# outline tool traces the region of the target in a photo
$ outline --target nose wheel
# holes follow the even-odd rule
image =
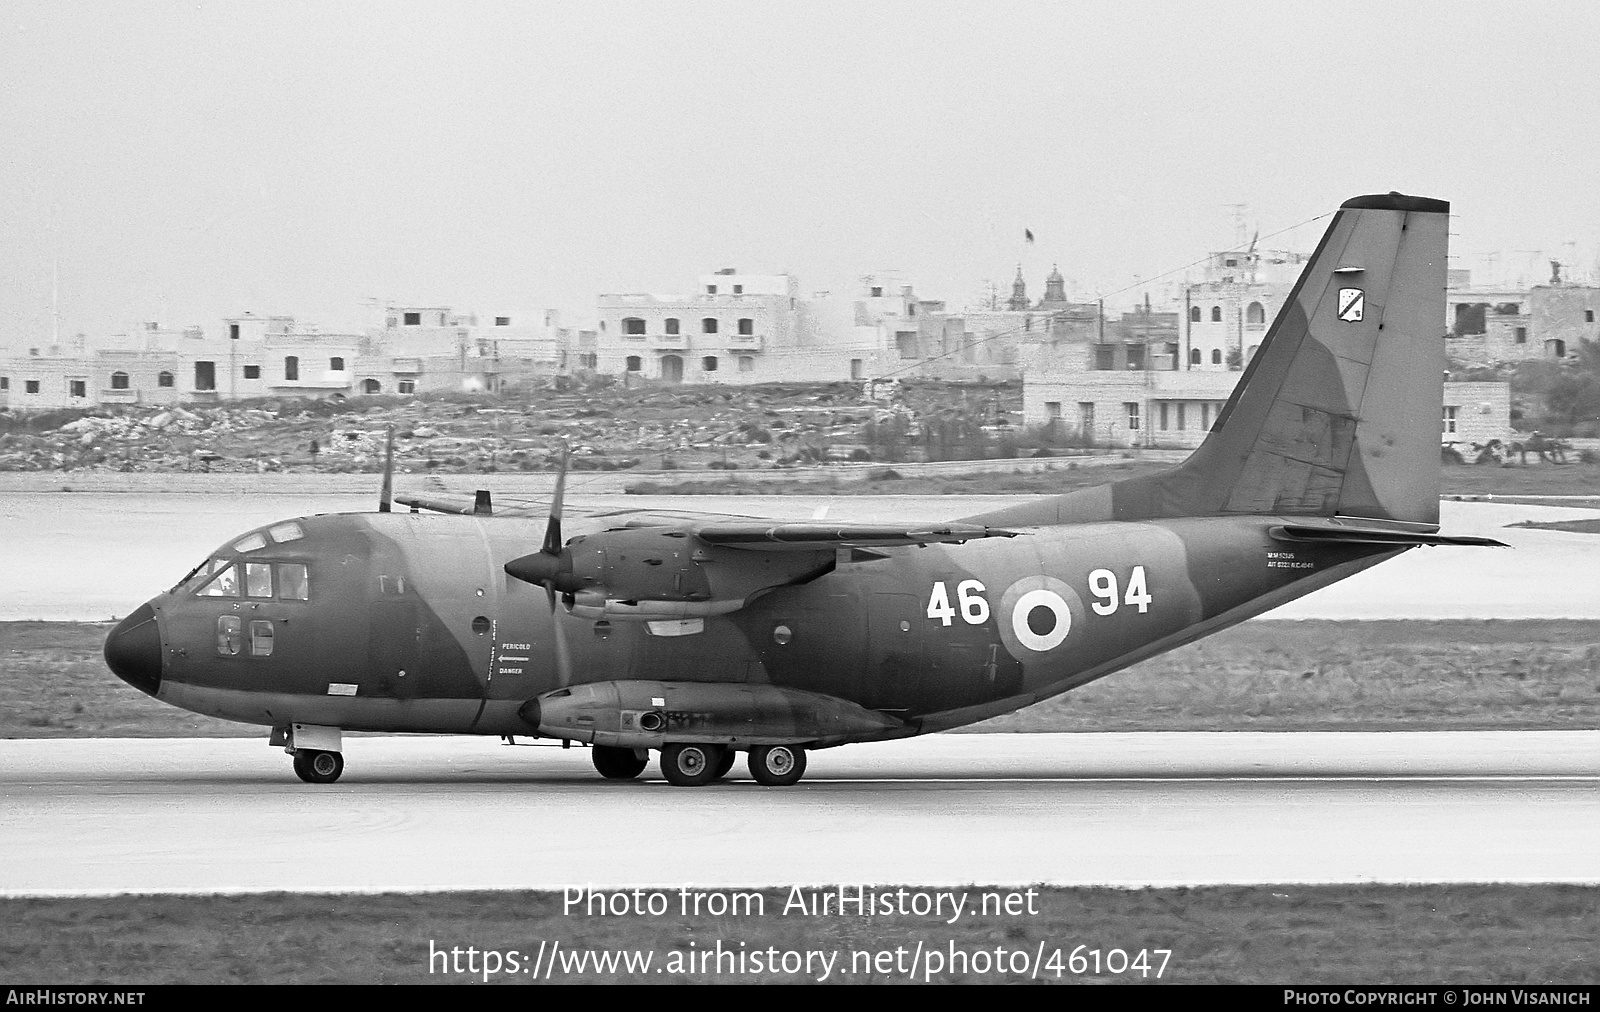
[[[322,784],[331,784],[339,779],[344,765],[341,752],[300,749],[295,751],[293,758],[293,768],[298,777],[307,783]]]

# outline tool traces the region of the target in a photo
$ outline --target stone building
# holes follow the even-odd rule
[[[552,375],[567,368],[568,348],[581,343],[582,332],[562,327],[556,314],[502,314],[483,318],[442,307],[389,306],[382,324],[359,334],[326,333],[297,325],[292,317],[245,314],[225,319],[217,336],[209,337],[197,326],[176,332],[151,323],[133,332],[91,342],[82,338],[65,347],[30,348],[25,355],[0,355],[0,407],[36,410],[116,404],[200,403],[268,397],[337,397],[461,390],[500,390],[509,385]]]
[[[1245,251],[1227,251],[1210,254],[1202,270],[1202,278],[1186,284],[1169,309],[1178,313],[1182,324],[1179,355],[1183,370],[1237,370],[1249,361],[1291,290],[1308,258],[1298,252],[1250,249]]]
[[[1553,271],[1551,284],[1528,287],[1472,286],[1469,270],[1450,270],[1446,299],[1447,354],[1454,361],[1472,366],[1535,360],[1559,361],[1574,353],[1582,340],[1600,340],[1600,287],[1562,282],[1558,270]]]
[[[1510,421],[1510,385],[1505,382],[1447,382],[1444,386],[1441,440],[1444,444],[1461,446],[1464,457],[1473,444],[1484,445],[1493,439],[1508,440],[1512,433]]]
[[[1086,445],[1117,447],[1194,448],[1200,445],[1243,373],[1235,371],[1142,369],[1084,369],[1081,362],[1070,368],[1063,357],[1056,368],[1031,371],[1023,378],[1024,426],[1053,427],[1061,437],[1071,436]],[[1491,438],[1508,439],[1511,433],[1509,384],[1503,382],[1445,383],[1442,409],[1441,442],[1485,443]]]
[[[840,299],[823,292],[802,298],[798,279],[790,275],[751,275],[728,269],[700,277],[697,293],[690,295],[610,294],[599,296],[594,369],[599,373],[671,383],[741,383],[858,380],[886,374],[905,357],[920,359],[923,337],[917,318],[919,303],[909,285],[889,285],[884,278],[867,277],[853,299]]]

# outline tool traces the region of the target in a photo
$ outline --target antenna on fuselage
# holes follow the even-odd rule
[[[394,442],[395,432],[393,424],[387,426],[384,464],[378,509],[379,513],[388,513],[392,511],[392,486]]]

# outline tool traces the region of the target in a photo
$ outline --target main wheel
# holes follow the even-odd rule
[[[660,764],[663,775],[672,785],[687,787],[706,785],[714,780],[725,749],[721,745],[690,743],[670,743],[662,748]]]
[[[737,751],[730,747],[722,746],[722,757],[716,765],[715,773],[713,779],[722,779],[730,772],[737,758]]]
[[[341,753],[337,752],[310,750],[297,750],[293,757],[293,768],[298,777],[307,783],[330,784],[339,779],[344,765]]]
[[[799,781],[804,774],[807,764],[806,753],[801,747],[788,745],[773,745],[753,747],[749,754],[748,765],[752,776],[760,783],[767,786],[789,786]]]
[[[637,777],[646,768],[648,758],[642,758],[631,748],[595,745],[591,747],[591,757],[594,767],[603,777],[613,780],[629,780]]]

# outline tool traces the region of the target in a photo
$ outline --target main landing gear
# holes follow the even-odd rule
[[[666,780],[675,786],[688,787],[703,786],[722,778],[730,771],[736,758],[735,750],[725,745],[694,743],[669,743],[662,748],[660,764],[662,773]],[[748,766],[753,777],[764,786],[788,786],[797,783],[803,775],[806,767],[805,750],[797,745],[754,746],[749,753]],[[600,758],[596,749],[595,763],[599,769]]]
[[[798,782],[804,774],[807,762],[805,750],[797,746],[785,745],[755,746],[749,753],[748,764],[749,770],[756,781],[766,786],[789,786]]]
[[[631,780],[640,775],[648,764],[648,750],[597,745],[591,747],[591,759],[595,769],[606,779],[617,780]]]
[[[726,746],[715,744],[685,743],[672,743],[664,746],[661,751],[660,766],[663,776],[674,786],[687,787],[703,786],[717,779],[728,751]]]

